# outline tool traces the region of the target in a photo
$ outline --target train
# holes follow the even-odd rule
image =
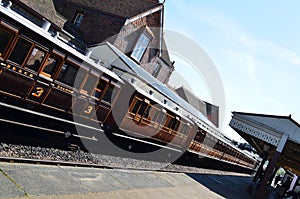
[[[257,160],[236,147],[226,140],[214,125],[196,109],[178,96],[171,90],[142,69],[133,61],[108,42],[104,43],[100,46],[84,51],[77,49],[75,45],[69,42],[57,32],[49,30],[51,23],[46,20],[39,26],[11,9],[9,4],[0,3],[0,105],[3,110],[10,109],[22,112],[21,116],[12,115],[8,120],[21,125],[25,125],[32,115],[47,118],[55,123],[43,123],[38,126],[33,123],[27,126],[37,127],[56,133],[64,133],[66,138],[71,136],[98,142],[97,134],[105,133],[114,136],[114,141],[120,139],[128,139],[140,144],[145,148],[152,146],[184,154],[198,154],[194,157],[204,156],[212,159],[252,170],[257,167]],[[73,124],[83,128],[90,129],[95,133],[81,134],[61,127],[57,124]],[[107,54],[114,55],[107,58]],[[14,117],[19,119],[14,121]]]

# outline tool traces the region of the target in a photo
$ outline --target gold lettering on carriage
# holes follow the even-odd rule
[[[35,89],[36,91],[32,93],[33,96],[38,98],[41,97],[42,93],[43,95],[44,89],[45,88],[40,87],[36,87]]]
[[[93,108],[93,106],[89,105],[85,111],[83,112],[86,114],[90,114],[92,112]]]

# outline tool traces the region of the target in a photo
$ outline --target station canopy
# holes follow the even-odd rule
[[[280,155],[277,165],[282,167],[300,176],[300,125],[296,121],[292,119],[291,115],[287,116],[281,116],[260,114],[237,112],[233,112],[232,118],[229,125],[242,137],[250,144],[254,147],[259,154],[262,154],[264,151],[269,153],[269,160],[271,160],[279,144],[282,137],[287,136],[287,141]]]

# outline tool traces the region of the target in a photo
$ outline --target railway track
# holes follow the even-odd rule
[[[158,162],[143,160],[99,154],[94,154],[80,150],[79,148],[68,150],[52,148],[47,148],[32,146],[24,146],[17,144],[12,144],[0,143],[0,162],[13,163],[37,164],[42,165],[62,166],[81,167],[89,168],[112,169],[151,171],[169,172],[178,173],[195,173],[199,172],[204,169],[179,165],[168,163]]]
[[[203,173],[204,170],[207,172],[211,172],[212,171],[216,172],[216,170],[212,170],[189,167],[186,167],[178,165],[169,165],[164,168],[155,168],[157,169],[151,168],[144,168],[128,167],[116,166],[112,166],[97,164],[86,163],[72,162],[66,161],[48,160],[34,159],[26,158],[4,157],[0,157],[0,162],[10,163],[14,163],[35,164],[41,165],[56,166],[66,166],[82,168],[89,168],[110,169],[126,170],[147,171],[167,172],[174,173],[199,173],[199,172]]]
[[[201,168],[194,166],[182,165],[174,163],[170,163],[158,162],[136,159],[121,157],[106,155],[88,153],[78,149],[67,150],[51,148],[47,148],[31,146],[14,145],[12,144],[0,143],[0,162],[11,163],[37,164],[39,165],[62,166],[66,166],[82,168],[116,169],[121,170],[153,171],[163,172],[182,173],[221,173],[225,171],[221,169],[205,168]]]
[[[64,161],[46,160],[37,159],[23,158],[2,157],[1,157],[0,158],[0,162],[17,163],[35,164],[48,165],[65,166],[84,167],[96,168],[109,169],[114,169],[114,167],[107,166],[103,165],[94,164],[86,163],[79,163]]]
[[[0,146],[0,161],[7,162],[13,162],[33,164],[58,165],[80,167],[87,167],[113,169],[129,169],[150,171],[152,170],[168,172],[189,173],[202,172],[203,168],[207,169],[222,170],[246,173],[251,173],[247,169],[241,170],[236,164],[236,166],[229,163],[219,161],[203,154],[203,158],[199,159],[199,155],[187,152],[185,156],[187,159],[174,160],[176,164],[161,162],[149,163],[156,160],[147,160],[143,159],[143,153],[138,153],[140,150],[135,149],[135,152],[131,151],[134,157],[129,158],[129,157],[111,151],[109,147],[102,147],[97,151],[93,152],[93,155],[86,150],[78,138],[73,136],[66,137],[65,131],[52,130],[49,128],[41,128],[35,124],[36,120],[43,124],[48,124],[51,118],[47,118],[43,120],[40,118],[32,118],[25,123],[24,122],[19,122],[18,118],[10,118],[6,115],[1,115],[0,120],[1,127],[0,142],[9,143],[16,145],[31,147],[29,149],[17,147],[14,150],[14,154],[19,154],[19,156],[1,156],[1,143]],[[126,147],[139,143],[134,140],[132,140],[114,136],[113,138]],[[40,148],[44,146],[45,153],[52,153],[55,149],[53,156],[58,156],[61,159],[44,157],[43,155],[35,154],[36,148]],[[87,140],[91,144],[95,144],[95,146],[104,146],[106,142],[103,141],[107,135],[98,132],[99,138],[97,143],[93,140]],[[100,160],[103,156],[101,155],[114,156],[116,163],[122,158],[123,166],[109,161],[104,162]],[[14,116],[19,116],[20,120],[26,116],[18,112]],[[144,150],[145,146],[154,148],[157,146],[140,144]],[[73,157],[73,161],[68,161],[68,157]],[[77,162],[81,159],[82,160],[86,159],[86,162]],[[153,166],[147,167],[147,164],[156,164]],[[63,127],[63,124],[57,125],[55,126]],[[21,151],[25,151],[26,152],[20,155]],[[60,151],[57,155],[56,151]],[[134,160],[132,158],[139,158]],[[102,156],[99,158],[96,156]],[[130,165],[129,167],[124,165]],[[65,154],[65,152],[70,154]]]
[[[112,170],[125,170],[142,171],[149,172],[147,171],[152,171],[165,173],[177,173],[194,174],[199,173],[222,175],[225,173],[227,174],[242,175],[240,176],[248,175],[243,173],[232,172],[220,170],[208,169],[202,168],[188,167],[180,165],[168,165],[167,167],[159,169],[147,168],[122,167],[120,166],[112,166],[96,164],[84,163],[79,163],[63,161],[43,160],[37,159],[19,158],[1,157],[0,155],[0,163],[19,163],[35,165],[59,166],[66,166],[80,168],[94,168]]]
[[[0,161],[5,162],[13,162],[31,164],[56,165],[79,167],[87,167],[109,169],[126,169],[150,171],[153,170],[165,172],[192,173],[203,172],[203,169],[230,171],[245,173],[251,173],[247,170],[242,170],[237,166],[232,165],[228,163],[223,163],[217,160],[204,156],[200,160],[197,154],[188,153],[185,157],[189,158],[176,160],[175,164],[163,162],[151,162],[151,160],[133,159],[134,157],[129,158],[120,154],[114,154],[107,148],[103,147],[95,153],[91,153],[80,147],[80,143],[75,140],[69,138],[66,140],[64,134],[53,134],[53,133],[43,129],[32,128],[32,126],[27,126],[10,122],[1,121],[3,128],[0,137],[1,142],[10,143],[8,147],[2,147],[2,151],[6,151],[5,154],[1,153],[1,143],[0,144]],[[123,139],[121,143],[130,145],[131,140]],[[44,154],[52,154],[53,157],[44,157]],[[8,154],[11,147],[12,144],[13,149],[10,155]],[[137,156],[141,156],[143,154],[133,153]],[[103,133],[103,138],[99,140],[102,141],[105,135]],[[122,164],[118,164],[121,160]]]

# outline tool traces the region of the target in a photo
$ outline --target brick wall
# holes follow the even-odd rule
[[[92,13],[88,14],[87,13],[80,27],[83,32],[84,37],[83,35],[84,41],[89,45],[97,44],[105,40],[107,40],[113,37],[117,34],[119,33],[121,27],[124,22],[123,20],[120,20],[109,17],[104,15],[100,15]],[[98,22],[101,21],[101,23]]]
[[[47,19],[48,20],[54,24],[58,30],[62,28],[66,20],[62,17],[58,15],[57,14],[52,1],[50,0],[12,0],[13,4],[13,6],[18,13],[24,16],[32,21],[38,25],[40,25],[43,18]]]
[[[156,12],[143,18],[141,18],[125,26],[123,26],[117,38],[114,43],[115,46],[124,53],[130,56],[140,35],[145,29],[146,25],[154,36],[154,37],[151,41],[142,58],[140,62],[141,67],[151,74],[153,73],[154,68],[159,60],[158,58],[159,48],[160,31],[159,27],[160,23],[160,12]],[[163,66],[158,75],[157,79],[162,82],[165,83],[170,75],[170,67],[163,63],[159,63]]]
[[[156,78],[163,83],[166,83],[169,79],[170,76],[174,69],[174,67],[165,63],[165,62],[158,58],[160,45],[160,28],[159,30],[160,22],[160,12],[156,12],[143,18],[141,18],[125,26],[123,26],[114,44],[121,51],[129,56],[134,48],[136,42],[144,29],[145,26],[148,26],[152,33],[153,33],[154,37],[146,50],[140,63],[141,67],[147,71],[148,73],[153,74],[154,68],[158,62],[162,67],[158,74]]]
[[[87,7],[97,9],[105,12],[108,13],[125,18],[130,18],[139,14],[146,11],[156,7],[160,4],[159,3],[154,1],[140,0],[52,0],[57,7],[61,8],[57,10],[60,12],[62,11],[63,4],[67,3],[70,4],[74,4],[78,5],[82,7]]]
[[[158,48],[156,47],[160,36],[159,33],[159,28],[158,28],[160,24],[159,17],[160,19],[160,14],[161,13],[157,12],[142,18],[141,18],[129,24],[122,26],[119,33],[118,37],[114,43],[114,45],[118,47],[122,52],[126,54],[132,51],[137,40],[144,29],[141,29],[146,26],[150,27],[151,30],[154,35],[154,37],[150,44],[152,50],[149,50],[149,52],[146,52],[144,57],[141,61],[142,63],[145,62],[149,62],[152,58],[153,57],[149,58],[149,56],[153,56],[153,48]],[[156,28],[151,28],[151,27],[155,27]]]
[[[61,9],[61,14],[69,20],[65,26],[65,29],[75,36],[84,41],[87,45],[91,45],[101,43],[101,42],[110,38],[119,32],[125,20],[115,17],[99,12],[92,10],[86,9],[80,6],[72,4],[64,4],[60,3],[62,4],[56,5],[60,11]],[[74,26],[73,22],[78,12],[83,14],[83,19],[81,24],[78,28]]]
[[[157,62],[162,66],[162,68],[156,78],[163,83],[167,82],[174,68],[169,62],[169,65],[158,58],[160,46],[160,24],[161,12],[159,11],[151,14],[125,25],[125,18],[112,15],[92,7],[83,6],[79,4],[69,3],[66,4],[64,0],[59,1],[55,1],[55,5],[58,12],[68,19],[68,23],[65,24],[65,29],[78,38],[82,40],[88,45],[93,45],[98,44],[109,38],[111,43],[128,56],[130,56],[140,35],[145,29],[145,27],[149,28],[153,37],[139,64],[147,71],[152,74]],[[82,13],[84,17],[80,26],[76,27],[72,24],[78,12]],[[125,6],[133,6],[133,4]],[[123,9],[122,13],[126,13]],[[154,3],[158,1],[153,0]],[[140,0],[139,3],[143,2]]]

